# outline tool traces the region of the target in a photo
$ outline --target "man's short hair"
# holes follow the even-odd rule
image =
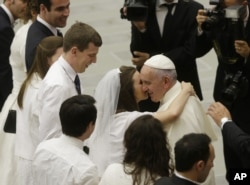
[[[102,45],[102,41],[101,37],[97,31],[94,28],[87,24],[81,22],[77,22],[71,26],[65,34],[64,39],[63,49],[65,53],[66,52],[69,51],[72,47],[76,47],[81,51],[82,51],[88,48],[89,44],[89,43],[93,43],[95,46],[99,47]]]
[[[62,132],[66,135],[74,137],[80,137],[86,130],[90,123],[95,124],[96,119],[97,115],[97,110],[94,104],[95,102],[94,98],[88,95],[78,95],[70,98],[64,101],[61,106],[59,114],[62,127]]]
[[[175,154],[175,160],[176,170],[180,172],[185,172],[191,169],[195,163],[201,160],[205,162],[206,163],[210,155],[209,143],[210,144],[211,143],[211,139],[205,134],[191,133],[193,134],[188,134],[183,136],[181,139],[176,142],[174,150]]]
[[[50,11],[52,3],[51,1],[53,0],[37,0],[38,5],[39,9],[39,13],[40,11],[40,5],[42,4],[46,7],[48,11]]]

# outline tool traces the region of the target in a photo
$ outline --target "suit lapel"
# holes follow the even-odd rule
[[[9,18],[7,14],[1,6],[0,7],[0,14],[2,14],[4,18],[8,21],[9,25],[11,26],[10,18]]]
[[[47,35],[49,35],[54,36],[53,32],[47,27],[43,24],[38,21],[37,21],[34,23],[38,25],[36,26],[41,30]]]

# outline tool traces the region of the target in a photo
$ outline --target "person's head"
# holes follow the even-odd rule
[[[211,139],[205,134],[192,133],[184,136],[179,140],[176,142],[174,150],[175,156],[175,167],[177,171],[178,172],[182,174],[189,174],[189,177],[192,177],[191,181],[192,180],[199,182],[204,182],[209,174],[210,170],[213,166],[213,161],[215,157],[214,149],[211,143]]]
[[[39,14],[41,18],[49,24],[54,27],[59,27],[61,28],[66,26],[67,19],[69,15],[70,11],[70,7],[69,9],[70,4],[70,0],[36,0],[38,1],[39,9]]]
[[[121,66],[120,69],[120,82],[121,86],[119,96],[118,104],[117,108],[117,112],[124,111],[132,111],[139,110],[138,106],[138,102],[140,101],[148,98],[147,93],[144,92],[142,88],[142,84],[139,76],[139,72],[133,67],[125,66]]]
[[[102,40],[101,37],[97,31],[89,25],[84,23],[78,22],[71,26],[65,34],[64,38],[63,49],[64,53],[64,57],[69,63],[72,67],[77,73],[81,73],[85,71],[85,70],[91,63],[95,63],[96,62],[97,54],[99,50],[99,48],[102,44]]]
[[[19,18],[21,18],[25,15],[27,4],[29,0],[5,0],[4,3],[6,6],[10,11],[15,20]]]
[[[155,55],[146,61],[143,66],[140,72],[140,78],[142,82],[144,91],[147,91],[150,97],[153,102],[158,102],[163,98],[165,94],[175,83],[177,79],[177,75],[174,64],[173,63],[170,59],[163,55]]]
[[[17,100],[18,104],[20,108],[23,108],[23,97],[27,86],[35,73],[37,73],[40,77],[42,79],[44,78],[49,68],[59,57],[62,53],[63,39],[62,37],[52,36],[48,36],[50,37],[45,37],[38,45],[37,47],[35,56],[34,61],[27,75],[27,77],[23,83],[20,89]]]
[[[146,170],[148,178],[146,180],[147,184],[154,182],[156,179],[156,177],[163,176],[169,176],[173,172],[172,161],[171,162],[169,147],[166,138],[166,134],[164,130],[160,121],[156,119],[151,115],[144,115],[134,120],[128,128],[125,133],[124,138],[124,143],[126,151],[124,158],[124,169],[127,174],[131,174],[133,177],[134,183],[140,184],[140,178],[142,173]],[[126,169],[126,165],[133,165],[132,169]]]
[[[59,113],[61,123],[62,127],[62,131],[65,135],[78,138],[82,140],[84,140],[88,138],[92,133],[94,129],[96,119],[97,115],[97,110],[94,104],[96,100],[92,97],[88,95],[78,95],[70,98],[64,101],[61,106]]]
[[[37,0],[28,0],[27,5],[26,11],[22,19],[23,19],[23,22],[26,23],[30,20],[35,20],[36,17],[39,12],[39,8],[37,2]]]
[[[32,73],[37,72],[42,79],[44,78],[49,68],[59,57],[62,54],[63,50],[62,48],[63,44],[63,39],[62,37],[54,36],[48,36],[50,37],[45,37],[38,45],[37,47],[33,65],[32,66],[29,73]]]

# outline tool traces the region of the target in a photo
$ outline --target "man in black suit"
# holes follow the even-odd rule
[[[208,109],[208,114],[213,118],[215,122],[222,130],[223,142],[225,148],[226,145],[229,149],[228,152],[229,152],[235,156],[233,160],[235,165],[230,167],[232,168],[227,170],[231,171],[229,170],[240,169],[250,169],[250,135],[241,130],[232,120],[231,115],[228,110],[224,105],[219,102],[215,102],[217,103],[212,103]],[[233,177],[228,176],[229,182]]]
[[[209,18],[203,10],[199,10],[196,18],[198,23],[198,26],[196,40],[196,53],[199,57],[205,54],[212,48],[214,48],[218,58],[218,64],[214,89],[214,100],[220,102],[227,107],[235,123],[246,133],[250,134],[250,77],[250,56],[249,58],[250,50],[250,30],[249,5],[247,0],[224,0],[222,5],[217,5],[217,9],[223,8],[235,5],[243,5],[245,12],[242,17],[232,24],[231,19],[223,19],[218,26],[214,26],[209,29],[205,26],[204,22]],[[234,159],[238,156],[225,144],[224,149],[225,163],[227,171],[237,165],[237,161]],[[231,30],[231,27],[235,30],[240,30],[238,33]],[[233,25],[238,25],[237,27],[233,28]]]
[[[132,21],[132,35],[130,47],[131,52],[133,55],[132,62],[140,69],[145,61],[151,56],[162,53],[172,60],[175,64],[178,75],[178,80],[191,82],[198,96],[202,101],[202,95],[198,75],[195,57],[193,54],[193,48],[192,38],[196,29],[197,25],[195,18],[198,10],[204,7],[202,5],[192,0],[148,0],[149,12],[146,21]],[[168,14],[168,9],[171,9],[171,13],[168,18],[168,22],[163,23]]]
[[[69,15],[69,12],[70,0],[64,0],[60,1],[56,0],[38,0],[39,12],[37,19],[30,27],[28,31],[26,43],[25,58],[27,71],[29,70],[33,63],[34,58],[36,49],[37,46],[42,39],[48,36],[62,36],[62,35],[58,29],[57,31],[57,27],[61,28],[66,26],[67,19]]]
[[[175,166],[176,170],[175,174],[170,177],[163,177],[156,181],[155,185],[197,185],[205,181],[210,171],[213,166],[213,161],[215,157],[214,149],[211,143],[211,139],[205,134],[190,133],[184,136],[178,141],[177,141],[174,149],[175,155]]]
[[[11,67],[9,63],[10,48],[14,35],[14,31],[12,27],[12,24],[13,26],[15,20],[23,16],[25,12],[28,0],[5,0],[3,4],[1,4],[0,9],[0,88],[0,112],[6,99],[11,92],[12,88],[13,88],[12,73]]]

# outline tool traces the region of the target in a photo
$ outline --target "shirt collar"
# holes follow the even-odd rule
[[[184,179],[195,184],[199,185],[202,184],[195,181],[189,179],[183,176],[176,171],[175,170],[175,175],[180,178],[183,179]]]
[[[61,65],[71,80],[74,82],[75,78],[77,74],[75,71],[65,59],[61,56],[60,56],[58,60],[58,61]]]
[[[165,4],[177,4],[178,2],[178,0],[174,0],[172,3],[168,3],[164,0],[157,0],[158,7],[159,7]]]
[[[38,21],[44,25],[56,36],[57,36],[57,29],[49,24],[38,15],[37,17],[37,21]]]
[[[82,150],[83,150],[84,143],[83,142],[83,141],[77,138],[65,135],[66,134],[62,134],[60,137],[62,141],[63,140],[66,144],[67,143],[71,145],[73,145],[77,147]]]
[[[160,102],[160,106],[164,104],[168,101],[169,101],[173,99],[179,94],[181,90],[181,86],[180,82],[176,81],[176,82],[172,88],[167,91],[169,92],[166,92],[164,96],[161,100]]]
[[[11,24],[12,25],[13,25],[15,21],[13,16],[9,9],[7,8],[5,4],[1,4],[1,6],[8,16],[10,20]]]

